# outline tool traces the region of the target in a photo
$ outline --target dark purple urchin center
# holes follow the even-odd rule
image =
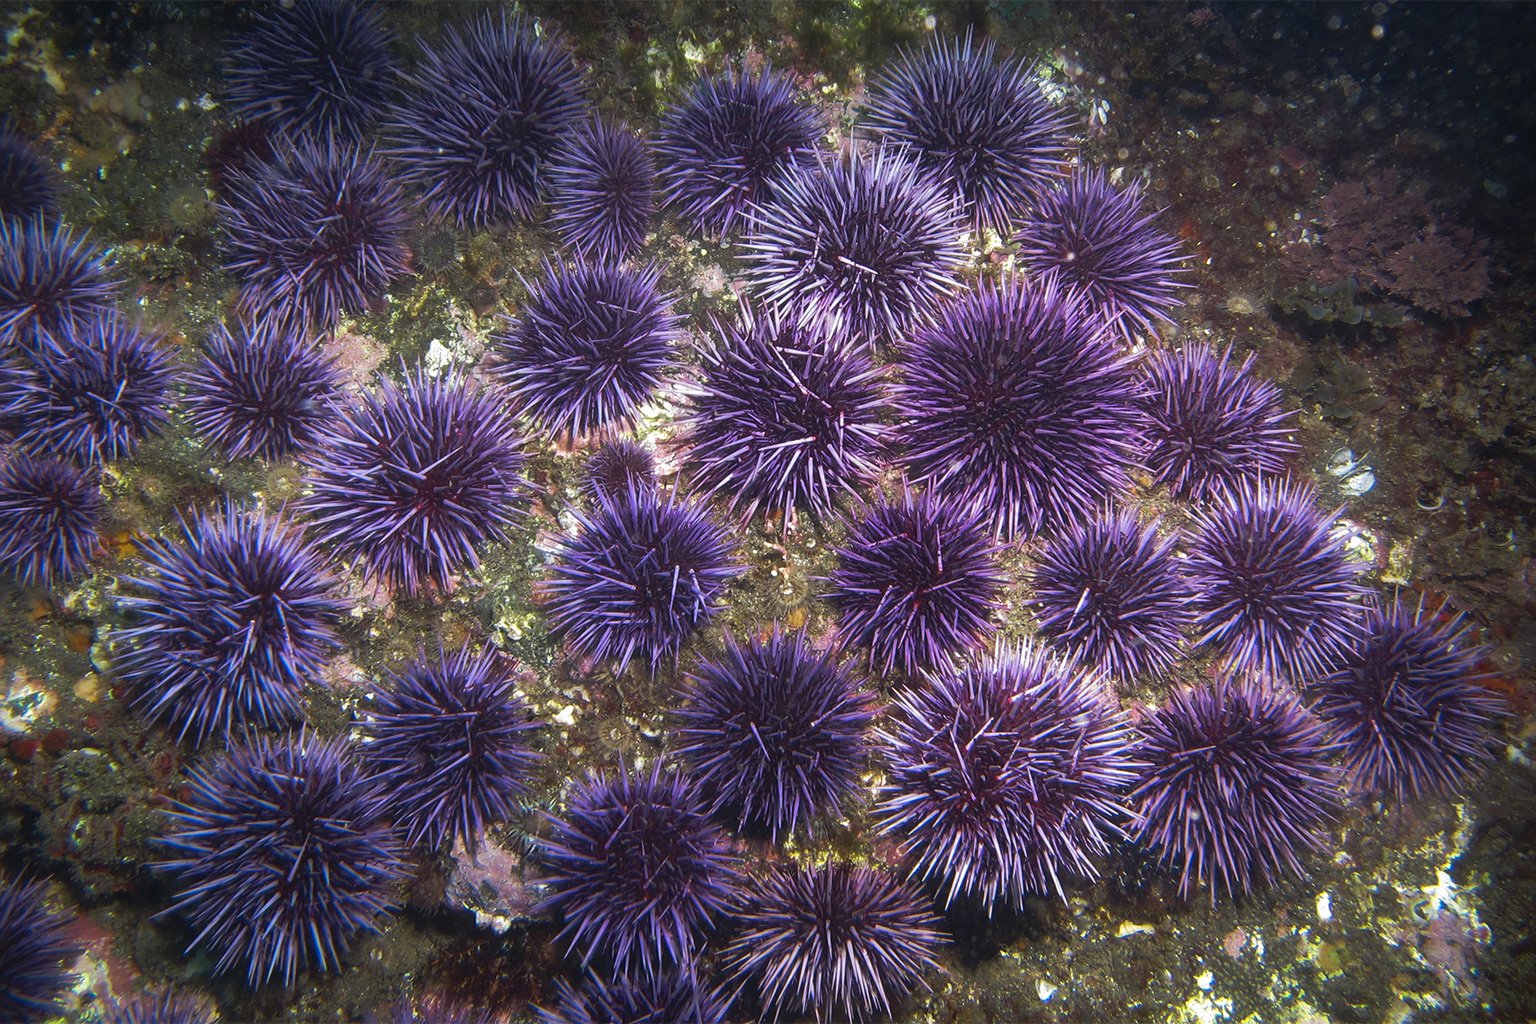
[[[31,143],[16,130],[7,117],[0,117],[0,221],[10,220],[49,219],[56,215],[59,195],[59,177],[55,168],[37,152]]]
[[[605,262],[618,262],[630,256],[643,242],[656,208],[654,162],[647,144],[625,124],[596,119],[578,128],[553,156],[550,174],[551,222],[565,244],[581,258]]]
[[[81,575],[101,547],[99,533],[106,506],[96,474],[55,459],[38,459],[15,453],[0,463],[0,568],[30,586],[46,586]]]
[[[0,935],[5,939],[0,945],[0,1020],[29,1024],[57,1018],[66,1012],[60,1000],[77,977],[68,967],[84,950],[68,936],[70,918],[64,914],[51,912],[44,902],[46,882],[0,879]]]
[[[67,336],[81,329],[81,325],[110,314],[119,284],[84,235],[77,235],[61,225],[49,226],[36,217],[27,220],[0,218],[0,356],[16,355],[16,350],[36,347],[42,332],[58,332]]]

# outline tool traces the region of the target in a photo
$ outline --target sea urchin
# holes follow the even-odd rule
[[[48,910],[44,902],[45,882],[0,879],[0,933],[5,939],[0,945],[0,1020],[29,1024],[56,1018],[64,1012],[59,1000],[74,981],[75,975],[68,967],[83,950],[67,936],[69,917]]]
[[[51,587],[55,582],[79,576],[100,549],[99,532],[106,506],[96,474],[59,460],[14,454],[0,461],[0,570],[31,586]]]

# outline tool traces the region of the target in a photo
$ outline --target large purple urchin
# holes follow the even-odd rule
[[[460,226],[481,229],[517,216],[532,217],[548,181],[552,156],[587,111],[582,76],[559,34],[548,25],[533,26],[504,12],[486,12],[471,22],[450,31],[437,47],[427,45],[410,79],[411,88],[393,126],[396,144],[390,152],[402,167],[407,178],[420,188],[424,205],[434,218],[451,219]]]
[[[574,987],[563,979],[556,979],[557,1005],[553,1010],[536,1008],[536,1019],[543,1024],[717,1024],[726,1019],[735,995],[720,986],[709,985],[702,981],[696,969],[665,968],[657,971],[634,971],[609,979],[589,973],[580,987]]]
[[[650,488],[655,486],[655,456],[650,448],[637,442],[619,439],[605,443],[588,458],[583,468],[585,490],[594,501],[605,502],[621,498],[633,488]]]
[[[1133,514],[1124,512],[1072,527],[1041,550],[1032,570],[1033,601],[1042,635],[1076,659],[1085,660],[1118,681],[1129,683],[1141,676],[1163,677],[1178,658],[1187,628],[1193,622],[1193,594],[1174,557],[1174,538],[1159,539],[1157,523],[1141,524]]]
[[[0,355],[35,347],[42,332],[74,333],[80,325],[110,314],[120,284],[103,263],[100,254],[84,235],[77,235],[61,225],[48,225],[36,217],[24,220],[0,218]]]
[[[0,461],[0,569],[29,586],[47,586],[80,576],[101,548],[99,532],[106,506],[96,474],[59,460],[14,454]]]
[[[355,932],[376,930],[376,921],[392,908],[391,884],[405,873],[402,847],[383,814],[384,805],[367,775],[354,763],[351,745],[344,739],[323,741],[309,733],[277,739],[254,736],[208,766],[191,770],[187,795],[174,805],[167,834],[159,840],[170,856],[153,866],[175,877],[179,892],[167,912],[180,914],[196,932],[188,950],[204,949],[217,958],[214,970],[220,973],[242,964],[252,987],[279,979],[290,989],[304,969],[337,970]]]
[[[1218,489],[1231,489],[1243,480],[1284,473],[1289,457],[1298,450],[1290,420],[1295,412],[1286,409],[1279,387],[1252,374],[1253,354],[1234,367],[1229,349],[1218,354],[1208,346],[1194,343],[1176,351],[1161,350],[1150,353],[1145,363],[1146,394],[1142,400],[1147,447],[1142,460],[1154,475],[1154,484],[1167,484],[1173,497],[1203,503]]]
[[[419,593],[429,580],[446,587],[454,573],[478,566],[477,545],[487,541],[505,541],[528,485],[520,474],[526,460],[511,413],[499,395],[460,377],[431,378],[419,369],[406,372],[404,386],[382,377],[376,389],[341,411],[328,429],[311,478],[312,493],[300,502],[320,540],[348,558],[364,560],[371,575],[410,594]]]
[[[37,151],[27,138],[18,132],[7,117],[0,117],[0,222],[13,219],[19,221],[52,219],[57,213],[59,193],[59,180],[57,172]]]
[[[814,1016],[817,1021],[832,1019],[860,1021],[888,1014],[922,981],[924,973],[937,968],[937,949],[946,939],[925,895],[909,882],[873,869],[836,862],[819,867],[775,870],[764,876],[738,912],[740,933],[723,953],[735,974],[755,979],[764,1007],[775,1021],[785,1014]]]
[[[199,745],[211,734],[227,735],[246,726],[280,726],[299,717],[301,689],[315,678],[323,662],[339,646],[335,629],[345,604],[335,596],[335,583],[319,553],[288,523],[227,502],[221,510],[181,519],[179,539],[148,538],[137,542],[149,573],[121,581],[131,592],[118,599],[119,606],[131,616],[133,624],[117,635],[116,670],[134,690],[134,706]]]
[[[799,97],[789,79],[767,67],[755,75],[735,68],[697,80],[679,102],[665,112],[656,140],[666,201],[700,232],[717,235],[727,234],[749,221],[751,208],[775,196],[778,180],[793,167],[810,164],[824,130],[817,113]]]
[[[477,653],[466,647],[429,659],[424,653],[398,674],[390,673],[386,687],[377,695],[366,724],[368,764],[379,784],[391,817],[404,832],[408,843],[437,848],[457,840],[473,850],[487,825],[511,819],[530,790],[531,773],[539,755],[529,747],[527,731],[539,727],[515,692],[517,682],[493,648]]]
[[[1111,184],[1101,168],[1074,173],[1062,186],[1039,195],[1034,212],[1023,222],[1016,237],[1020,261],[1032,275],[1054,274],[1065,284],[1083,292],[1090,305],[1125,343],[1135,345],[1144,334],[1154,333],[1157,322],[1170,322],[1169,311],[1180,304],[1177,291],[1190,285],[1183,278],[1188,258],[1179,241],[1156,226],[1157,212],[1143,210],[1143,195],[1139,182],[1123,190]]]
[[[196,431],[221,449],[229,460],[257,456],[270,459],[305,455],[315,447],[334,414],[332,404],[341,387],[341,375],[334,361],[305,335],[280,325],[252,328],[243,325],[233,332],[220,323],[209,335],[201,361],[183,379],[186,390],[184,407]]]
[[[403,192],[386,166],[372,155],[327,140],[323,143],[301,143],[244,172],[231,173],[227,198],[218,204],[230,257],[224,268],[241,280],[240,308],[247,321],[329,329],[345,314],[367,310],[397,278],[412,272],[405,238],[412,219]]]
[[[1130,358],[1115,348],[1102,322],[1073,295],[1050,280],[1028,287],[1015,279],[984,285],[945,308],[937,325],[920,332],[904,353],[894,404],[907,414],[901,432],[914,481],[985,512],[995,533],[1002,537],[1029,536],[1091,521],[1116,495],[1127,489],[1140,447],[1141,413],[1136,403],[1142,393]]]
[[[515,407],[540,427],[568,439],[631,426],[636,412],[653,394],[674,364],[680,318],[672,311],[671,296],[660,289],[660,268],[654,265],[638,268],[584,265],[565,268],[546,263],[544,279],[534,288],[517,318],[508,320],[508,329],[491,338],[495,369]]]
[[[866,123],[885,140],[910,153],[924,169],[936,174],[964,203],[975,225],[1004,229],[1054,183],[1067,175],[1067,163],[1076,147],[1072,141],[1073,117],[1049,101],[1037,79],[1037,68],[1010,56],[998,61],[992,40],[975,44],[969,32],[963,40],[934,38],[922,53],[906,52],[895,67],[882,73],[871,88]]]
[[[41,880],[0,880],[0,934],[5,938],[0,944],[0,1020],[11,1022],[39,1022],[59,1017],[64,1011],[59,999],[72,985],[76,976],[68,967],[84,950],[66,934],[70,921],[66,915],[49,911],[44,903],[45,883]]]
[[[855,497],[877,477],[888,434],[880,419],[887,400],[881,373],[860,349],[840,345],[824,334],[784,321],[774,313],[756,317],[745,310],[740,325],[715,324],[716,342],[701,349],[704,379],[691,393],[689,415],[681,422],[688,447],[685,463],[692,485],[703,492],[726,495],[732,513],[748,519],[760,509],[782,516],[786,529],[796,508],[807,509],[818,518],[832,515],[838,495]]]
[[[225,101],[239,120],[265,123],[291,137],[358,142],[394,101],[399,67],[391,53],[393,35],[385,27],[376,6],[339,0],[299,0],[258,8],[253,29],[237,39],[225,62]]]
[[[1329,763],[1335,752],[1321,723],[1293,696],[1275,685],[1251,678],[1180,689],[1141,723],[1143,738],[1136,754],[1144,763],[1132,800],[1138,817],[1132,838],[1150,845],[1165,865],[1180,870],[1180,893],[1187,897],[1197,883],[1209,885],[1211,900],[1248,892],[1256,882],[1271,882],[1284,872],[1305,875],[1300,856],[1325,847],[1324,829],[1338,803],[1338,771]]]
[[[1311,486],[1287,481],[1253,480],[1218,493],[1212,506],[1196,509],[1184,569],[1195,588],[1196,627],[1203,631],[1196,644],[1213,646],[1232,671],[1259,670],[1275,678],[1301,683],[1318,679],[1342,661],[1359,632],[1363,588],[1357,581],[1358,566],[1351,565],[1345,554],[1343,537],[1336,527],[1338,515],[1319,512]]]
[[[948,664],[951,655],[975,647],[996,629],[990,618],[1005,581],[997,564],[998,548],[991,541],[978,512],[965,510],[946,500],[904,489],[896,501],[881,499],[852,524],[837,554],[838,562],[831,576],[829,597],[837,611],[839,634],[848,642],[869,648],[869,666],[880,675],[908,674]]]
[[[637,654],[645,658],[654,672],[661,659],[676,657],[684,641],[719,612],[725,587],[742,569],[732,561],[731,537],[702,507],[675,496],[659,496],[653,487],[634,485],[624,494],[600,503],[590,517],[571,509],[579,529],[563,539],[543,588],[550,625],[583,656],[614,661],[620,674]]]
[[[1316,686],[1314,709],[1340,740],[1343,760],[1356,785],[1369,792],[1388,794],[1398,801],[1456,794],[1496,754],[1501,742],[1495,728],[1507,711],[1503,699],[1484,685],[1477,663],[1485,652],[1470,640],[1461,614],[1450,615],[1443,606],[1427,612],[1422,602],[1409,610],[1395,597],[1390,609],[1372,605],[1365,614],[1360,637],[1351,644],[1340,667]]]
[[[890,770],[878,810],[882,831],[898,836],[912,861],[911,875],[940,885],[946,907],[958,897],[977,899],[988,913],[999,903],[1021,909],[1026,894],[1054,892],[1064,897],[1064,878],[1097,878],[1093,857],[1106,853],[1128,819],[1127,792],[1136,772],[1131,733],[1120,710],[1101,682],[1034,647],[1001,648],[991,656],[959,670],[949,670],[897,695],[888,732]]]
[[[833,810],[856,789],[870,750],[868,731],[875,717],[875,700],[838,665],[838,652],[812,650],[803,633],[786,634],[776,629],[764,642],[744,645],[727,635],[723,656],[703,662],[689,672],[679,711],[678,751],[707,795],[743,827],[766,827],[774,838],[807,826],[813,817]]]
[[[616,774],[590,775],[570,791],[564,816],[550,819],[550,834],[539,841],[549,893],[539,912],[554,910],[564,918],[561,940],[584,966],[600,957],[612,960],[615,970],[654,974],[668,967],[689,966],[705,934],[729,906],[738,877],[736,862],[720,829],[710,821],[708,805],[695,784],[677,772],[663,772],[658,760],[647,774],[633,773],[622,765]]]
[[[754,292],[785,321],[865,344],[895,342],[913,329],[932,320],[945,297],[960,287],[956,274],[964,259],[958,243],[964,227],[956,203],[909,161],[884,146],[871,156],[853,154],[791,169],[777,184],[775,197],[754,210],[744,248],[745,276]]]
[[[576,129],[553,155],[550,171],[550,222],[563,241],[579,258],[614,264],[632,255],[643,242],[656,208],[654,192],[655,165],[648,144],[623,123],[593,120]]]

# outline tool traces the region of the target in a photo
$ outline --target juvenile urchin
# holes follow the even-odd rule
[[[583,468],[586,490],[591,497],[600,502],[620,499],[633,488],[647,488],[655,486],[655,456],[650,448],[637,442],[621,439],[607,442],[590,455]]]
[[[550,172],[550,221],[566,246],[581,258],[606,263],[618,263],[633,254],[644,240],[656,209],[654,161],[647,143],[623,123],[595,119],[575,129],[553,156]]]
[[[60,225],[48,225],[37,217],[26,219],[0,218],[0,355],[11,354],[15,348],[32,349],[42,332],[70,333],[76,326],[104,316],[112,310],[119,283],[103,262],[100,252],[85,238]]]
[[[708,984],[691,965],[687,968],[666,968],[654,971],[636,970],[620,973],[611,978],[589,972],[580,986],[574,986],[562,979],[556,979],[557,1004],[553,1009],[535,1008],[536,1015],[541,1024],[713,1024],[726,1020],[734,996],[722,986]]]
[[[46,883],[41,880],[0,879],[0,934],[5,938],[0,944],[0,1020],[20,1022],[40,1022],[61,1016],[64,1011],[59,999],[72,985],[76,976],[68,967],[84,951],[68,935],[69,918],[65,914],[50,912],[44,902]]]
[[[60,460],[15,454],[0,460],[0,569],[29,586],[47,586],[79,576],[101,548],[99,532],[106,505],[97,475]]]
[[[50,219],[57,214],[59,183],[57,171],[37,151],[30,141],[17,131],[8,118],[0,116],[0,221],[11,220]]]

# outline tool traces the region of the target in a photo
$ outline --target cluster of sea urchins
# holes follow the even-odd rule
[[[1157,338],[1186,284],[1186,258],[1142,195],[1074,162],[1074,118],[1041,90],[1040,71],[984,42],[936,40],[875,78],[858,143],[834,152],[823,115],[786,72],[724,67],[679,92],[654,137],[590,110],[583,71],[553,26],[489,12],[448,31],[403,72],[385,9],[301,0],[263,10],[228,55],[229,144],[217,159],[224,245],[240,297],[181,380],[187,422],[222,460],[293,460],[308,468],[291,514],[238,504],[185,512],[172,536],[138,541],[142,568],[126,578],[115,668],[132,709],[201,753],[159,843],[191,946],[258,985],[340,968],[355,936],[379,927],[398,898],[407,851],[475,850],[529,819],[529,800],[559,796],[529,848],[562,949],[587,978],[556,983],[545,1019],[718,1019],[734,1012],[858,1019],[891,1012],[938,963],[941,907],[1013,908],[1097,876],[1112,843],[1138,841],[1214,900],[1304,867],[1339,804],[1341,780],[1404,798],[1455,791],[1490,757],[1499,713],[1460,620],[1371,603],[1344,548],[1348,531],[1289,470],[1295,449],[1280,391],[1228,353]],[[103,554],[102,464],[125,459],[166,423],[175,369],[156,332],[115,312],[117,278],[86,239],[57,223],[58,181],[31,146],[5,126],[0,141],[0,567],[26,585],[60,588]],[[385,673],[352,739],[298,728],[342,638],[348,592],[421,610],[478,579],[484,548],[520,540],[526,519],[558,515],[534,601],[586,698],[630,674],[678,684],[673,729],[649,764],[604,763],[556,795],[536,768],[561,736],[537,728],[525,673],[493,647],[455,644]],[[570,256],[549,256],[479,372],[404,365],[363,390],[348,384],[325,342],[343,318],[382,309],[415,267],[409,241],[419,217],[439,232],[515,228],[543,211]],[[838,539],[821,579],[833,633],[734,619],[722,647],[714,624],[753,578],[736,542],[760,533],[802,574],[786,542],[807,530]],[[652,243],[658,208],[738,249],[746,298],[738,315],[691,324],[674,306],[667,245]],[[0,892],[7,1016],[48,1013],[68,950],[32,886]],[[802,843],[838,831],[879,767],[869,821],[901,848],[901,867],[748,865],[742,840]],[[1029,271],[967,284],[959,270],[991,230]],[[984,649],[1013,605],[1034,610],[1037,641]],[[1137,484],[1192,508],[1163,520],[1143,517]],[[1135,717],[1119,698],[1173,678],[1173,688]],[[1208,652],[1219,680],[1183,686]],[[682,422],[642,440],[682,397]],[[690,360],[686,325],[712,335]]]

